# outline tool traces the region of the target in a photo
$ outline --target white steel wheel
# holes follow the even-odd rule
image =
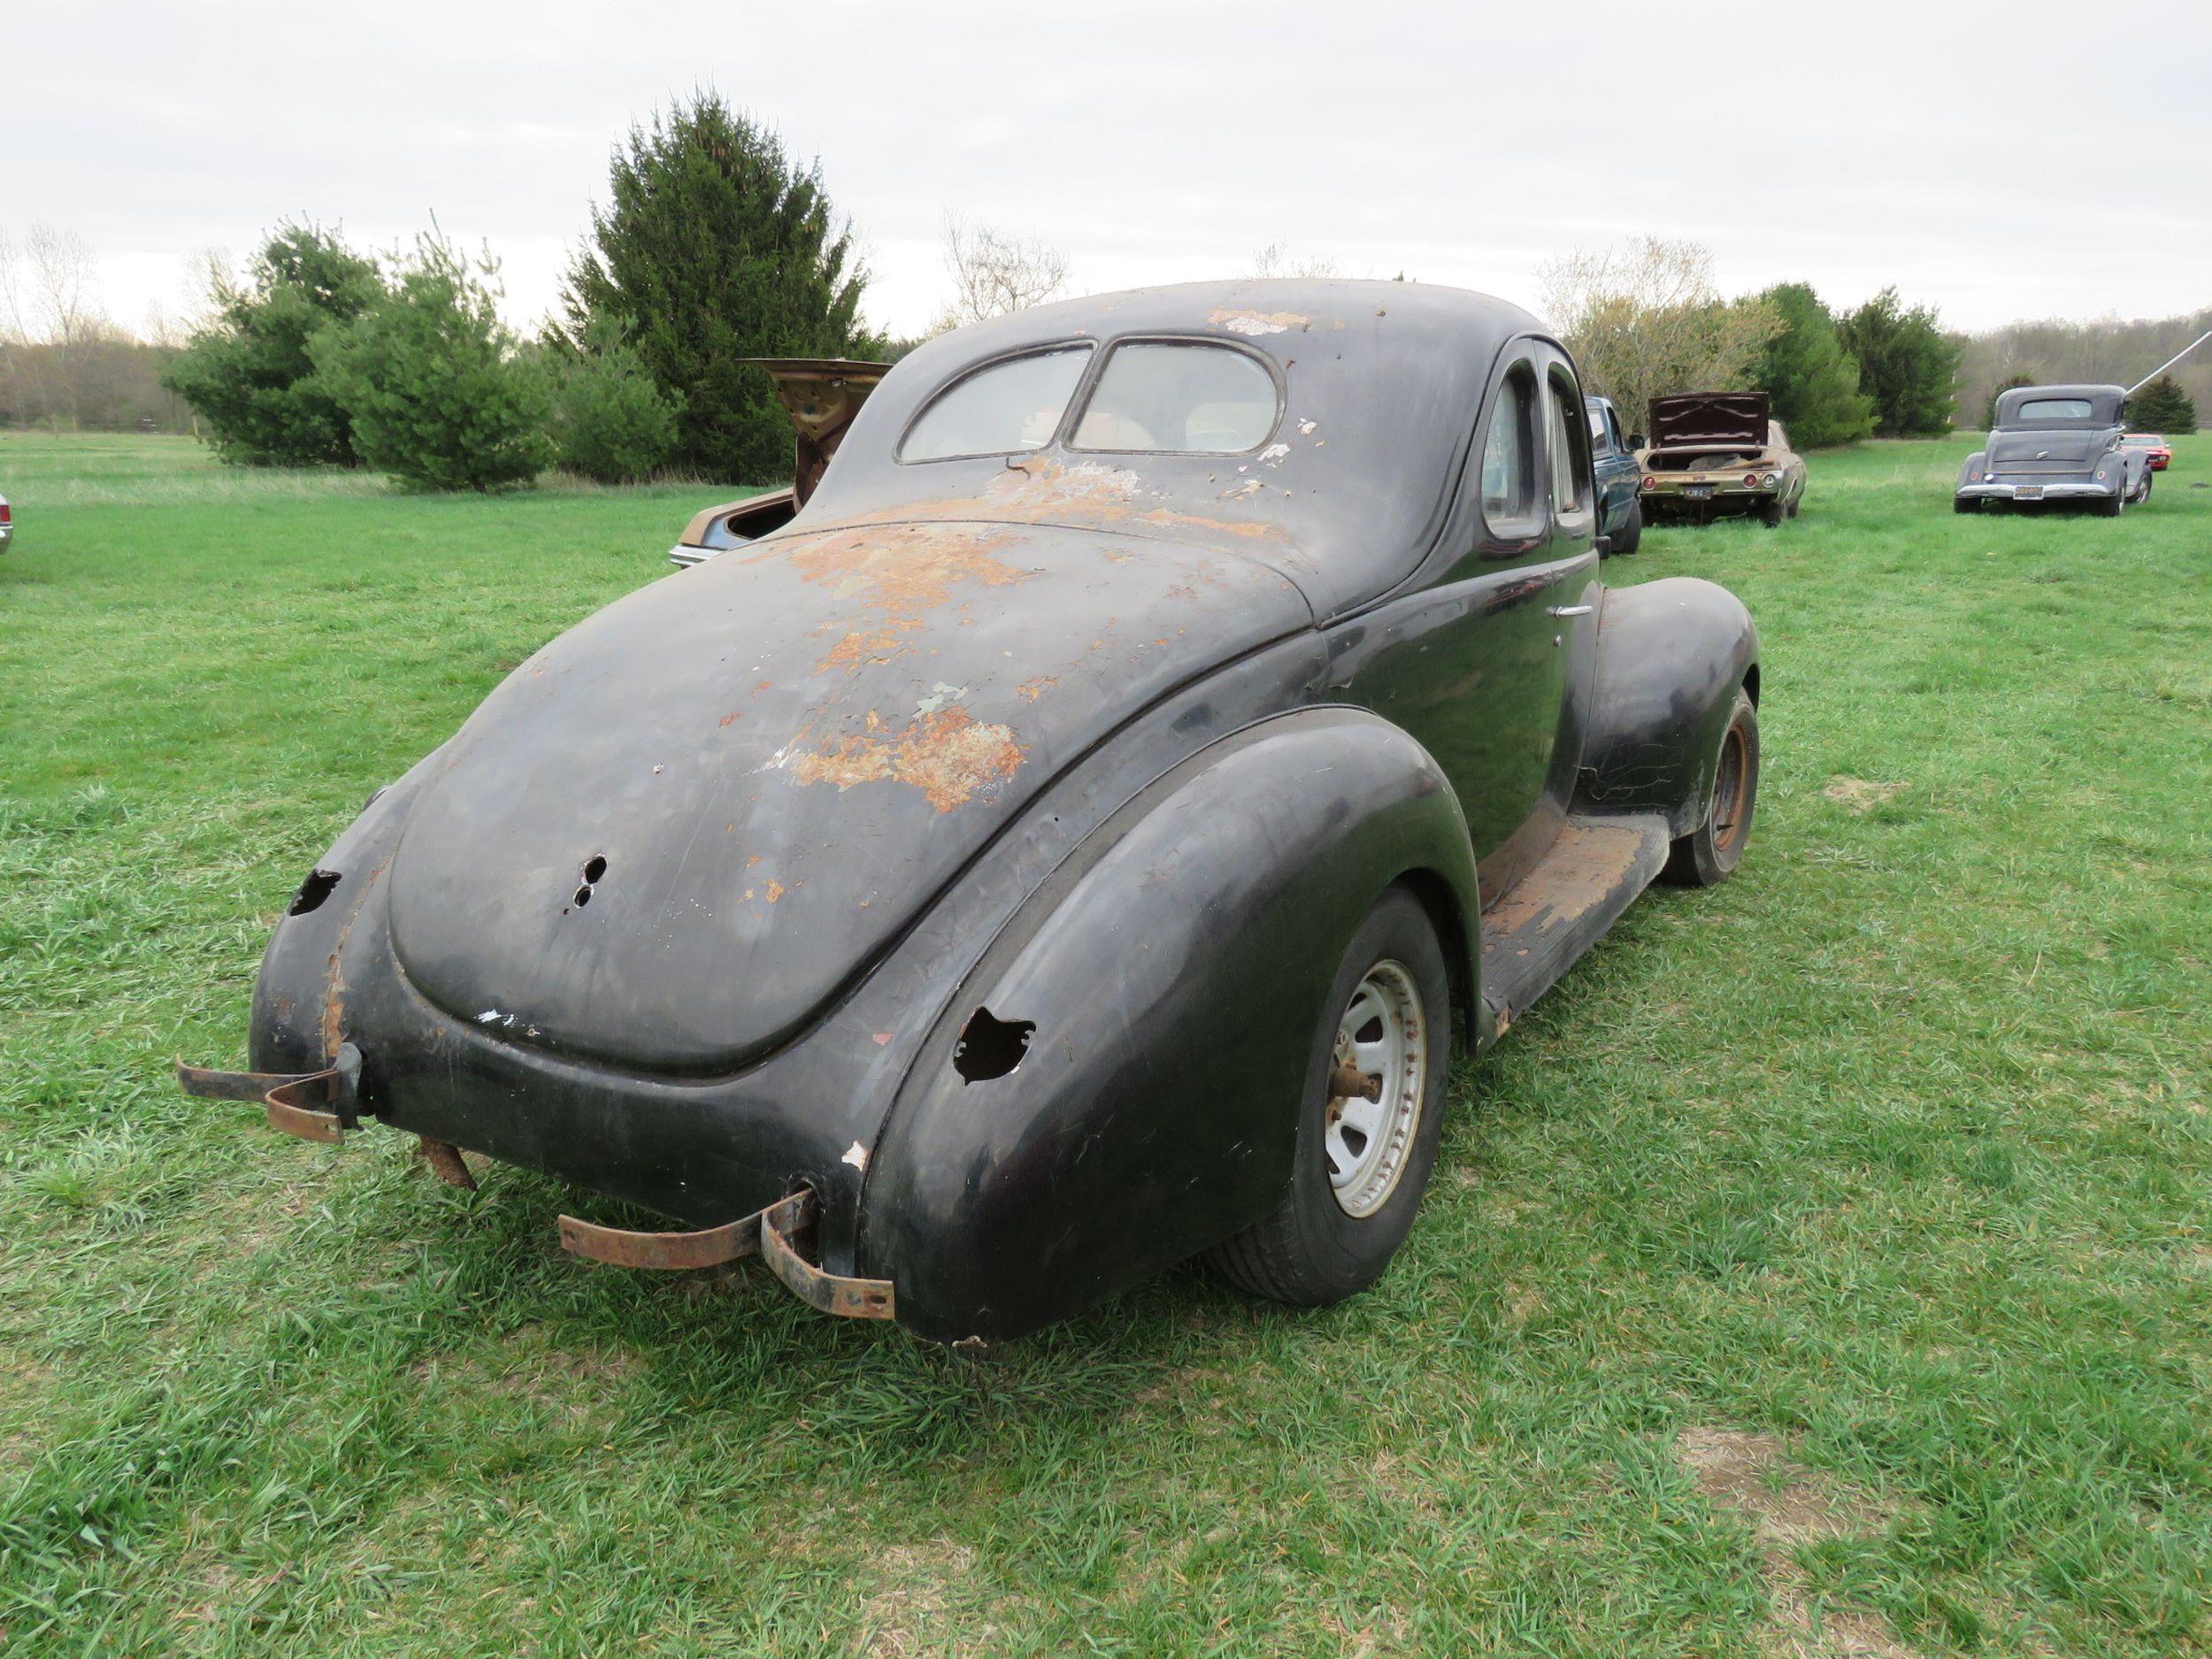
[[[1357,1219],[1371,1216],[1389,1201],[1407,1167],[1423,1119],[1430,1031],[1413,973],[1395,959],[1385,959],[1370,969],[1356,987],[1339,1022],[1325,1118],[1324,1148],[1333,1195],[1344,1214]]]

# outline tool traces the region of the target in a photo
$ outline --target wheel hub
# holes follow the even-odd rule
[[[1387,1202],[1406,1167],[1425,1108],[1426,1028],[1417,987],[1409,969],[1393,959],[1372,967],[1358,985],[1341,1016],[1334,1042],[1325,1121],[1325,1146],[1333,1194],[1346,1215],[1364,1218]]]

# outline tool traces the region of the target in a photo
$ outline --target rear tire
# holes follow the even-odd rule
[[[1610,539],[1609,552],[1615,555],[1632,555],[1638,551],[1644,526],[1640,500],[1632,500],[1627,516],[1621,527]]]
[[[2095,509],[2100,516],[2116,518],[2122,515],[2126,505],[2126,498],[2124,493],[2116,493],[2111,495],[2099,499]]]
[[[1779,502],[1770,502],[1755,509],[1755,516],[1763,526],[1770,529],[1779,527],[1785,517],[1785,510]]]
[[[1448,983],[1441,946],[1425,909],[1409,889],[1395,885],[1386,891],[1348,942],[1321,1010],[1297,1115],[1291,1174],[1271,1212],[1207,1254],[1208,1263],[1226,1281],[1254,1295],[1298,1306],[1326,1306],[1365,1288],[1379,1277],[1409,1233],[1429,1179],[1440,1134],[1450,1036]],[[1381,1099],[1335,1094],[1333,1079],[1343,1065],[1381,1082]]]
[[[1954,512],[1959,514],[1971,514],[1978,511],[1980,504],[1978,498],[1955,496],[1954,503]]]
[[[1749,838],[1755,811],[1760,755],[1756,708],[1747,692],[1740,687],[1720,746],[1711,788],[1699,828],[1674,841],[1660,879],[1674,885],[1704,887],[1717,884],[1733,873]]]

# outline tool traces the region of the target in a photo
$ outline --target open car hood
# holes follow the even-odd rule
[[[1648,447],[1652,449],[1765,449],[1769,437],[1770,402],[1767,394],[1761,392],[1678,394],[1653,398],[1649,406]]]
[[[1048,525],[942,520],[806,528],[741,549],[634,593],[551,642],[496,688],[457,733],[412,807],[389,873],[392,942],[412,983],[449,1013],[510,1039],[639,1070],[685,1076],[727,1074],[796,1035],[884,949],[1048,780],[1127,717],[1184,680],[1312,622],[1307,600],[1287,577],[1235,550]]]

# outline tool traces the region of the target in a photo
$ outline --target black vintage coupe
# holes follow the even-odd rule
[[[250,1074],[182,1069],[193,1093],[263,1101],[278,1127],[334,1141],[372,1120],[409,1133],[446,1179],[473,1180],[465,1150],[541,1170],[685,1224],[664,1233],[562,1218],[572,1251],[634,1266],[699,1266],[755,1252],[808,1302],[954,1343],[1027,1333],[1194,1255],[1259,1295],[1325,1304],[1372,1282],[1409,1233],[1436,1155],[1451,1044],[1492,1043],[1657,876],[1709,885],[1734,869],[1750,832],[1758,772],[1756,635],[1743,606],[1712,584],[1671,578],[1608,593],[1600,583],[1589,429],[1573,364],[1530,315],[1492,298],[1425,285],[1303,281],[1174,287],[1062,303],[941,336],[881,379],[790,523],[621,599],[530,657],[440,749],[379,795],[301,885],[269,943],[252,1009]]]

